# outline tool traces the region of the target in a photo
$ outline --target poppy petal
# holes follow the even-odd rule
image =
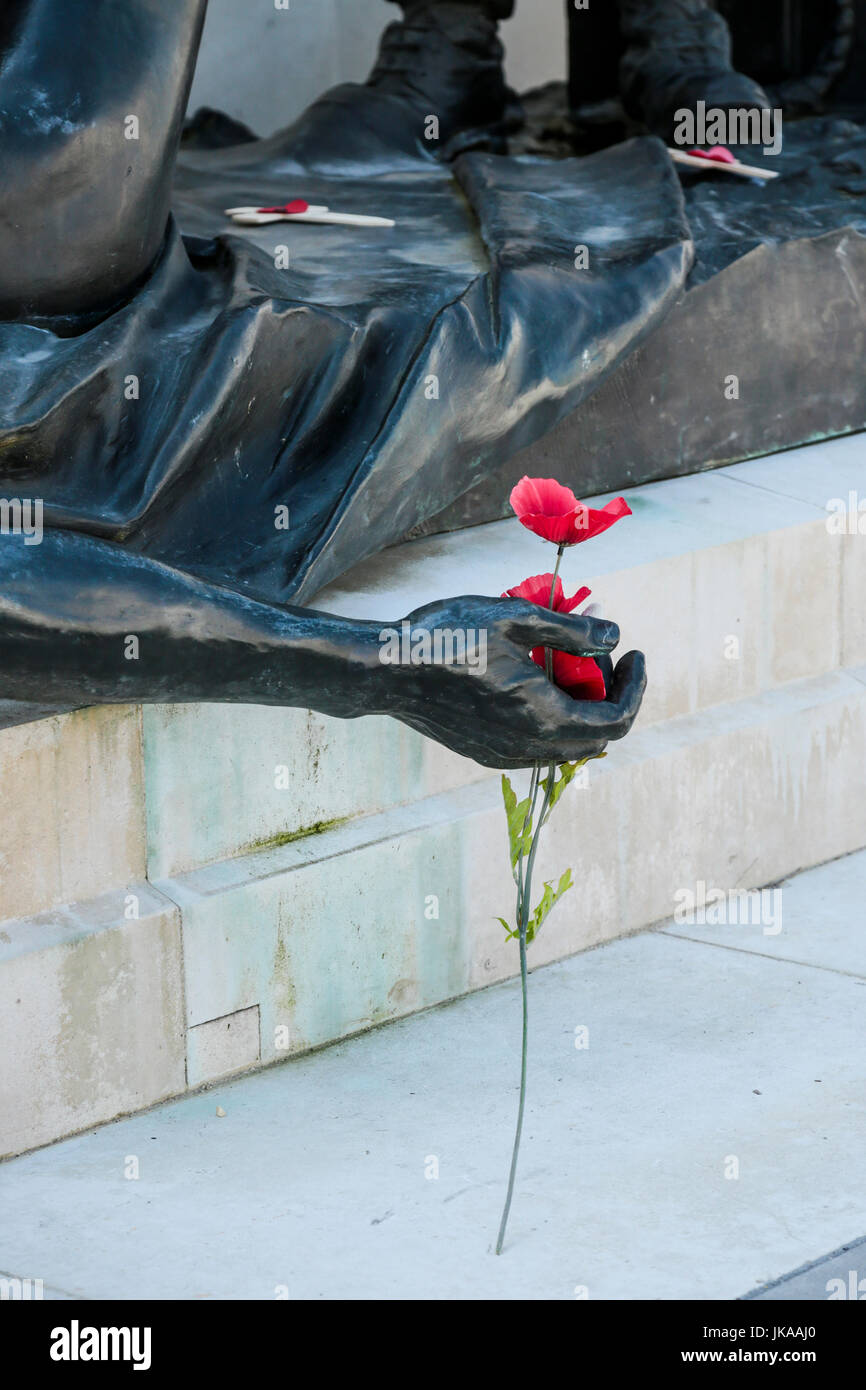
[[[567,653],[556,652],[554,657],[553,674],[555,684],[573,698],[594,701],[604,700],[606,694],[604,676],[598,664],[592,657],[576,657]]]
[[[578,504],[577,499],[571,489],[553,479],[531,478],[524,476],[511,492],[510,501],[512,507],[519,519],[523,520],[524,516],[543,517],[553,517],[565,515],[574,511]]]
[[[519,585],[504,592],[502,597],[521,598],[542,607],[550,607],[551,586],[553,582],[553,573],[548,573],[524,579]],[[554,599],[553,606],[554,610],[560,611],[565,600],[561,579],[557,577],[554,589]]]
[[[554,684],[565,693],[576,699],[595,701],[605,700],[606,695],[604,677],[600,667],[594,659],[589,657],[581,657],[559,651],[554,651],[552,672]],[[533,662],[541,668],[545,668],[545,647],[535,647],[530,654]]]
[[[581,504],[575,520],[575,538],[573,543],[580,543],[606,531],[624,516],[632,514],[629,506],[621,496],[612,500],[601,509],[592,509]]]
[[[577,591],[570,599],[563,599],[562,605],[558,605],[558,611],[565,612],[572,612],[580,604],[590,597],[592,590],[585,586]]]

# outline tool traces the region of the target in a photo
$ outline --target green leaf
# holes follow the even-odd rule
[[[531,846],[532,836],[532,822],[527,817],[530,803],[528,797],[518,803],[516,795],[507,776],[502,774],[502,794],[506,813],[512,873],[514,873],[520,855],[528,853]]]
[[[563,872],[554,891],[551,881],[544,884],[544,892],[540,902],[533,913],[527,925],[527,945],[534,940],[546,918],[563,895],[573,886],[572,871],[570,868]]]
[[[517,929],[513,927],[504,919],[500,917],[496,917],[496,919],[502,925],[506,932],[508,939],[516,938],[518,934]]]

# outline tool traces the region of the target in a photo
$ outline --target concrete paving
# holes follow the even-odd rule
[[[236,1299],[677,1299],[787,1298],[774,1282],[856,1242],[866,1229],[863,1182],[866,967],[862,954],[866,851],[798,876],[784,886],[783,931],[746,947],[670,924],[532,972],[528,1119],[509,1236],[502,1258],[491,1253],[504,1192],[517,1097],[520,993],[513,981],[10,1161],[0,1167],[0,1272],[44,1281],[46,1297]],[[866,1260],[856,1246],[843,1252],[840,1264],[866,1277]],[[829,1275],[803,1282],[807,1297],[826,1298]]]
[[[864,1301],[866,1294],[866,1236],[819,1260],[802,1267],[779,1280],[745,1296],[745,1301]]]
[[[731,913],[724,904],[719,925],[689,923],[677,924],[664,928],[674,934],[738,950],[743,950],[866,978],[866,852],[855,853],[801,873],[765,891],[761,905],[753,897],[747,913],[739,908]],[[850,904],[851,916],[839,909],[841,904]]]

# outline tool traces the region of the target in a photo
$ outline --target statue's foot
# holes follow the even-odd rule
[[[732,68],[717,68],[705,70],[657,70],[641,102],[631,107],[630,113],[668,143],[675,139],[682,126],[682,112],[697,113],[701,102],[706,110],[723,110],[772,111],[771,102],[763,89],[757,82]],[[732,134],[720,143],[734,142]],[[702,143],[699,135],[688,143]]]
[[[378,58],[367,82],[368,87],[407,98],[425,117],[435,117],[439,127],[439,139],[443,147],[469,132],[501,130],[507,120],[513,97],[505,81],[503,66],[504,51],[497,33],[497,23],[478,5],[427,0],[409,0],[404,6],[405,18],[388,26],[383,35]]]
[[[470,145],[496,142],[520,123],[520,103],[504,80],[502,45],[497,35],[497,22],[480,5],[449,0],[405,0],[403,20],[389,24],[382,36],[378,57],[365,84],[343,84],[325,93],[283,134],[288,154],[310,167],[346,162],[374,162],[391,152],[445,158]]]
[[[731,40],[726,21],[701,0],[621,0],[623,30],[629,44],[620,64],[620,79],[623,103],[629,114],[668,142],[673,138],[684,111],[696,112],[700,101],[707,109],[771,111],[771,102],[759,83],[734,69],[731,60]]]

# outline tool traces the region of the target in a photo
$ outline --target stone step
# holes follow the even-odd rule
[[[125,1113],[141,1109],[186,1089],[181,928],[178,908],[146,883],[137,882],[75,906],[0,924],[0,1156],[45,1143]]]
[[[486,771],[387,718],[337,721],[310,712],[250,706],[193,705],[85,710],[0,730],[0,919],[30,915],[147,877],[152,881],[285,840],[295,834],[466,786],[486,777]],[[635,515],[591,543],[566,553],[563,571],[568,592],[585,581],[603,610],[622,625],[622,650],[637,646],[647,652],[650,683],[639,727],[756,695],[794,680],[866,663],[866,437],[860,434],[691,477],[656,483],[627,492]],[[551,564],[551,550],[513,520],[406,544],[376,557],[318,596],[316,607],[390,623],[435,597],[471,592],[495,594]],[[844,535],[829,532],[827,506],[835,500],[847,507]]]
[[[0,924],[0,1155],[20,1151],[232,1072],[272,1062],[481,987],[515,973],[518,958],[494,917],[510,917],[513,904],[498,776],[479,780],[298,838],[143,884],[135,880],[77,908]],[[794,871],[866,845],[866,801],[861,792],[866,760],[866,671],[865,667],[796,681],[707,710],[645,725],[588,769],[587,785],[572,787],[549,826],[537,868],[537,883],[572,866],[576,882],[532,948],[534,964],[548,962],[656,922],[672,914],[678,893],[703,881],[725,892],[771,884]]]

